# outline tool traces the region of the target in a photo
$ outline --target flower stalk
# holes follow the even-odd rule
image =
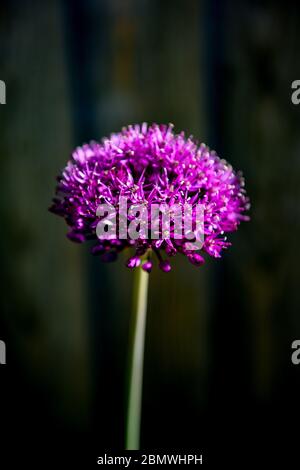
[[[126,434],[126,440],[125,444],[126,450],[139,450],[140,440],[141,411],[142,399],[143,368],[145,335],[147,307],[147,301],[149,274],[139,266],[135,271],[134,287],[133,292],[133,306],[131,334],[129,368],[128,406],[127,411]]]

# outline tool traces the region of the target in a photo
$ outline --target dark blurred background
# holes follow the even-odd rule
[[[88,246],[79,246],[66,240],[66,224],[46,211],[54,193],[56,175],[65,164],[73,148],[92,139],[98,139],[132,122],[174,122],[176,132],[182,130],[207,144],[244,173],[252,205],[250,221],[229,237],[233,244],[220,261],[211,259],[200,270],[178,258],[170,275],[156,270],[151,274],[146,346],[142,427],[142,449],[206,449],[210,456],[220,453],[222,444],[227,443],[228,459],[241,448],[255,450],[262,446],[267,457],[279,451],[275,443],[294,436],[299,418],[300,368],[291,363],[291,341],[300,339],[299,284],[300,108],[291,103],[291,82],[300,78],[299,42],[300,18],[297,2],[271,2],[211,0],[106,0],[64,1],[2,0],[0,8],[0,79],[7,83],[7,104],[0,107],[1,229],[1,293],[0,338],[7,343],[7,365],[0,365],[0,421],[3,435],[21,442],[31,442],[26,451],[33,454],[38,438],[55,450],[58,444],[72,438],[74,453],[92,446],[86,455],[100,454],[103,449],[123,449],[127,348],[131,303],[132,273],[124,267],[124,258],[107,266],[89,254]],[[291,439],[288,454],[294,449]]]

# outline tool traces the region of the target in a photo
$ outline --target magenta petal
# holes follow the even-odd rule
[[[150,273],[152,269],[153,265],[151,261],[150,260],[146,261],[142,266],[142,269],[147,272]]]
[[[141,260],[138,256],[134,256],[130,258],[129,259],[126,264],[127,267],[132,269],[133,268],[138,267],[140,265],[141,261]]]
[[[197,266],[202,266],[205,262],[204,258],[199,254],[195,253],[196,254],[190,254],[187,256],[189,261],[194,265]]]
[[[79,233],[73,232],[69,232],[67,235],[68,238],[72,241],[77,243],[81,243],[85,241],[85,239],[84,235]]]
[[[170,261],[164,260],[159,263],[159,266],[161,270],[167,273],[168,272],[171,270],[171,266],[169,262]]]

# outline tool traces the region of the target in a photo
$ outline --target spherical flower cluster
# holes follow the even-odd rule
[[[126,248],[134,247],[135,253],[128,259],[127,266],[131,269],[142,264],[143,269],[150,272],[152,268],[152,253],[156,254],[161,269],[167,273],[171,268],[169,258],[178,253],[185,255],[191,263],[197,266],[203,265],[204,259],[200,254],[187,249],[186,239],[177,240],[172,235],[172,229],[169,237],[152,238],[122,239],[118,238],[103,240],[97,239],[96,228],[99,218],[96,213],[99,205],[105,203],[117,207],[120,196],[126,197],[129,204],[168,204],[169,206],[188,203],[194,205],[201,203],[204,207],[204,242],[201,251],[213,257],[220,257],[222,250],[230,245],[225,234],[236,230],[241,221],[249,219],[245,212],[249,207],[249,201],[244,190],[244,181],[240,173],[236,173],[226,161],[220,158],[204,144],[198,145],[191,137],[186,139],[184,133],[174,134],[172,125],[145,124],[129,126],[105,139],[100,143],[92,142],[76,149],[63,172],[58,178],[57,193],[50,210],[64,218],[71,229],[67,236],[74,241],[96,240],[91,253],[99,255],[104,262],[116,259],[118,253]]]

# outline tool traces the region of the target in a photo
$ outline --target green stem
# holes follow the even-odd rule
[[[143,370],[144,346],[147,308],[147,298],[149,274],[139,267],[135,269],[133,299],[133,306],[131,351],[129,369],[129,383],[128,404],[127,415],[126,438],[126,450],[138,450],[140,442],[140,430],[141,414],[142,392]]]

